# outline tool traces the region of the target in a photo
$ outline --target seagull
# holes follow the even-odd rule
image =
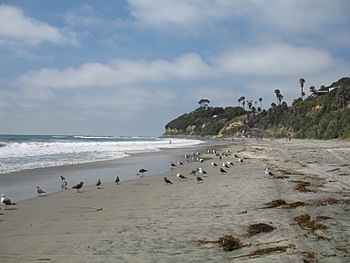
[[[226,163],[222,163],[222,166],[226,168],[230,168],[230,166]]]
[[[5,197],[5,194],[2,193],[1,196],[1,202],[4,206],[5,204],[5,207],[13,205],[17,205],[17,203],[13,202],[8,198]]]
[[[178,161],[177,163],[178,165],[182,165],[184,164],[180,161]]]
[[[198,168],[198,172],[203,175],[206,175],[208,173],[206,171],[201,168]]]
[[[265,170],[265,174],[268,175],[273,176],[274,175],[267,167]]]
[[[196,177],[197,183],[199,183],[204,180],[199,176]]]
[[[177,166],[172,162],[169,162],[169,167],[170,165],[171,169]]]
[[[96,183],[97,189],[103,189],[99,187],[102,185],[101,184],[101,180],[99,178]]]
[[[183,179],[187,179],[188,178],[183,175],[179,173],[177,173],[177,178],[178,176],[179,180]]]
[[[164,181],[166,185],[168,184],[172,184],[172,182],[168,179],[166,178],[168,177],[164,177]]]
[[[46,192],[38,186],[36,188],[38,195],[39,196],[44,195]]]
[[[235,164],[229,161],[225,162],[229,165],[233,165]]]
[[[190,158],[186,153],[184,156],[186,159]]]
[[[80,183],[72,187],[73,189],[77,189],[77,192],[79,192],[79,191],[82,187],[84,183],[81,181]]]
[[[199,162],[203,163],[204,161],[205,160],[201,158],[200,157]]]
[[[227,171],[225,169],[221,168],[220,167],[220,172],[223,173],[227,173]]]
[[[191,175],[195,175],[197,171],[196,169],[194,170],[193,170],[188,174]]]
[[[147,170],[142,168],[142,169],[139,170],[139,173],[136,174],[141,176],[139,177],[143,177],[144,173],[149,171],[147,171]]]
[[[67,182],[65,177],[61,176],[61,189],[67,189]]]
[[[218,165],[214,162],[211,162],[212,167],[213,166],[217,166]]]
[[[236,154],[234,154],[235,159],[236,158],[238,158],[240,157]]]
[[[118,185],[120,181],[120,179],[118,175],[115,180],[115,183]]]
[[[236,160],[239,162],[243,162],[243,159],[239,158]]]

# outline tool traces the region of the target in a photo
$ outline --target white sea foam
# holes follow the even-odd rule
[[[133,153],[152,152],[159,151],[163,148],[176,148],[194,145],[201,143],[201,141],[197,140],[172,139],[140,140],[105,141],[110,137],[105,137],[73,136],[78,139],[104,139],[104,141],[52,141],[8,142],[4,146],[0,148],[0,173],[7,173],[30,169],[77,164],[117,159],[126,157]]]

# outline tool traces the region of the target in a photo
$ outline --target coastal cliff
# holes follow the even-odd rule
[[[180,116],[166,124],[164,136],[203,136],[230,137],[242,135],[263,137],[283,137],[290,133],[296,138],[323,139],[350,139],[350,78],[342,78],[327,87],[323,86],[318,90],[310,87],[311,95],[304,100],[301,98],[295,99],[292,105],[288,106],[287,103],[282,101],[278,104],[272,103],[270,108],[258,111],[253,107],[248,110],[241,107],[226,107],[226,108],[202,106],[191,112]]]

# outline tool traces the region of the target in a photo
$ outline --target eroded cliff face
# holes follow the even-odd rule
[[[247,136],[270,137],[283,137],[289,134],[297,138],[322,139],[350,139],[350,78],[342,78],[320,93],[315,92],[304,100],[300,98],[295,100],[291,106],[284,102],[277,106],[274,102],[270,108],[260,112],[252,111],[245,111],[242,107],[212,108],[199,108],[192,112],[182,115],[168,123],[165,134],[167,136],[202,136],[231,137],[243,135]]]

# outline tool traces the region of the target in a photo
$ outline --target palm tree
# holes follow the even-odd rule
[[[246,97],[242,96],[238,99],[239,103],[242,102],[242,105],[244,109],[245,101],[244,103],[245,98]]]
[[[300,78],[299,81],[301,89],[301,95],[302,101],[304,96],[305,96],[304,89],[305,79],[304,78]]]
[[[240,106],[241,98],[238,98],[239,108]]]
[[[263,100],[260,96],[259,100],[260,104],[260,108],[262,108],[262,100]]]
[[[250,111],[252,107],[252,100],[248,101],[247,104]]]
[[[281,93],[279,89],[276,89],[274,92],[276,96],[277,100],[277,104],[279,100],[279,96]]]
[[[278,102],[280,106],[283,98],[283,96],[280,92],[277,96]]]

